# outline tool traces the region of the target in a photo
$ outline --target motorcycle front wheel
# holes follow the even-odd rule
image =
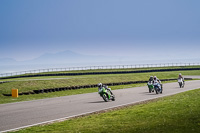
[[[103,98],[105,102],[108,102],[108,98],[106,94],[103,94]]]
[[[158,90],[159,89],[155,88],[156,94],[158,94]]]
[[[149,87],[149,93],[153,92],[152,91],[151,87],[150,89]]]
[[[180,81],[179,83],[180,89],[182,87],[182,83]]]

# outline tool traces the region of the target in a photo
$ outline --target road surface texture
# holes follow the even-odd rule
[[[185,78],[189,78],[196,79],[200,79],[200,76],[196,75],[197,76],[193,75],[195,76],[182,76]]]
[[[116,101],[104,102],[97,92],[93,93],[83,94],[53,98],[21,102],[16,103],[2,104],[0,106],[0,132],[5,132],[40,124],[61,120],[81,115],[92,113],[94,112],[112,108],[129,104],[132,104],[165,96],[167,96],[186,91],[194,89],[200,88],[200,80],[196,80],[192,81],[186,81],[185,88],[179,88],[178,83],[167,83],[163,85],[163,94],[148,93],[148,86],[116,90],[113,91],[116,97]]]

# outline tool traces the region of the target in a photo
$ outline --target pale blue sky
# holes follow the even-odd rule
[[[161,59],[169,58],[191,58],[200,57],[199,48],[200,50],[200,1],[198,0],[0,0],[0,58],[13,58],[17,60],[25,60],[35,58],[45,53],[53,53],[68,50],[84,54],[101,55],[109,55],[132,56],[136,58],[142,58],[152,54],[152,56],[160,56]]]

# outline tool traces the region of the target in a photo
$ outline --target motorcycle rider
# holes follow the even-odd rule
[[[149,81],[150,82],[154,81],[153,80],[153,76],[150,76]]]
[[[109,91],[111,95],[113,95],[112,91],[110,90],[112,89],[107,87],[109,86],[104,85],[101,83],[99,83],[98,86],[98,91],[102,89],[103,86],[107,91]]]
[[[163,85],[162,87],[162,85],[160,80],[155,76],[154,75],[153,82],[154,83],[158,82],[160,85],[162,90]]]
[[[153,76],[150,76],[149,80],[147,84],[148,85],[152,84],[153,82]],[[154,89],[152,89],[152,92],[154,92]]]
[[[184,82],[185,82],[183,77],[181,73],[179,73],[178,79],[182,79],[184,84]]]
[[[153,82],[153,83],[157,82],[160,83],[160,80],[155,76],[154,75]]]

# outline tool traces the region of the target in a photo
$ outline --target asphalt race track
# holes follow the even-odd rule
[[[97,92],[93,93],[84,94],[68,96],[38,100],[28,101],[15,103],[3,104],[0,105],[0,132],[5,132],[15,130],[17,129],[49,122],[66,119],[72,117],[90,113],[107,109],[124,105],[136,103],[147,100],[149,100],[160,97],[167,96],[182,92],[189,90],[200,88],[200,80],[194,80],[192,81],[186,81],[186,84],[184,88],[179,88],[178,83],[167,83],[163,85],[163,94],[149,93],[147,86],[142,87],[138,87],[126,89],[116,90],[113,91],[116,97],[116,101],[104,102]]]

